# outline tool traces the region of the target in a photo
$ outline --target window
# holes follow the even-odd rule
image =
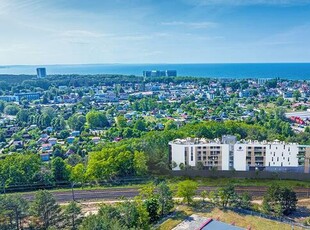
[[[288,163],[290,161],[288,156]]]
[[[279,161],[279,157],[277,157],[277,161]]]

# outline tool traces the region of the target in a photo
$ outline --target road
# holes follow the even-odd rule
[[[107,188],[103,189],[99,189],[91,190],[87,189],[83,190],[74,190],[75,199],[79,201],[100,200],[116,200],[122,197],[127,198],[132,198],[140,193],[139,192],[138,188]],[[267,187],[255,186],[251,187],[247,186],[248,187],[236,187],[235,189],[237,193],[241,193],[246,192],[253,196],[258,197],[263,196],[267,189]],[[50,191],[54,196],[58,202],[68,202],[72,200],[72,191]],[[310,194],[310,188],[296,188],[294,190],[299,198],[308,198]],[[197,194],[199,194],[203,191],[212,191],[218,188],[214,187],[202,186],[198,188]],[[33,200],[34,196],[34,192],[30,193],[23,193],[23,197],[29,200]]]

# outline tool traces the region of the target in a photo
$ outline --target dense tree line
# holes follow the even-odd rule
[[[151,229],[151,225],[155,223],[161,218],[168,214],[173,209],[174,205],[172,197],[172,191],[164,181],[156,185],[149,184],[140,190],[140,195],[135,197],[133,201],[124,200],[114,205],[101,205],[98,214],[93,214],[86,217],[82,214],[81,207],[77,202],[73,201],[63,207],[58,204],[52,194],[46,191],[39,191],[35,193],[34,200],[30,202],[19,195],[0,195],[0,229],[5,230],[34,229],[41,230],[54,229],[87,230],[92,229],[105,230],[116,229],[114,230],[129,229]]]

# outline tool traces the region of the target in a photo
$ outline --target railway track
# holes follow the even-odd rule
[[[75,199],[79,201],[96,200],[116,200],[122,197],[127,198],[133,198],[139,194],[139,190],[136,188],[104,188],[106,189],[87,190],[89,189],[81,190],[74,190]],[[267,191],[267,187],[258,186],[248,187],[244,187],[238,186],[234,190],[239,194],[246,192],[255,197],[262,197],[265,193]],[[58,192],[60,191],[50,191],[54,196],[58,202],[68,202],[72,200],[72,192],[70,191]],[[297,188],[293,190],[295,191],[299,199],[306,198],[310,197],[310,188]],[[216,190],[219,187],[200,186],[197,192],[198,196],[203,190],[208,192]],[[29,200],[34,200],[34,192],[31,193],[23,193],[23,197]]]

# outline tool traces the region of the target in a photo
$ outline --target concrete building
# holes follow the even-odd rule
[[[152,70],[150,71],[143,71],[143,76],[146,77],[166,77],[164,76],[169,77],[176,77],[177,75],[177,71],[175,70]]]
[[[36,70],[37,74],[37,77],[40,78],[45,78],[46,76],[46,68],[37,68]]]
[[[276,140],[272,142],[262,141],[263,142],[253,141],[244,141],[246,140],[237,141],[236,136],[223,136],[221,141],[217,139],[213,140],[200,139],[196,138],[179,139],[169,142],[170,148],[170,161],[173,166],[173,170],[179,170],[189,166],[201,169],[210,169],[215,168],[219,170],[229,170],[234,169],[238,171],[270,171],[275,172],[279,171],[294,172],[302,172],[309,173],[310,169],[310,146],[293,143],[287,143]]]
[[[15,93],[14,96],[16,97],[16,101],[18,101],[18,102],[24,99],[28,101],[31,101],[40,99],[40,95],[41,97],[40,93]]]
[[[8,95],[4,96],[0,96],[0,100],[8,102],[12,102],[17,101],[17,97],[15,96]]]
[[[183,167],[189,167],[187,166],[196,167],[202,167],[205,169],[210,169],[215,168],[219,170],[229,170],[229,144],[223,144],[218,140],[210,141],[205,139],[191,138],[185,139],[177,139],[169,143],[170,147],[170,153],[171,163],[175,161],[176,167],[172,170],[179,170]]]

